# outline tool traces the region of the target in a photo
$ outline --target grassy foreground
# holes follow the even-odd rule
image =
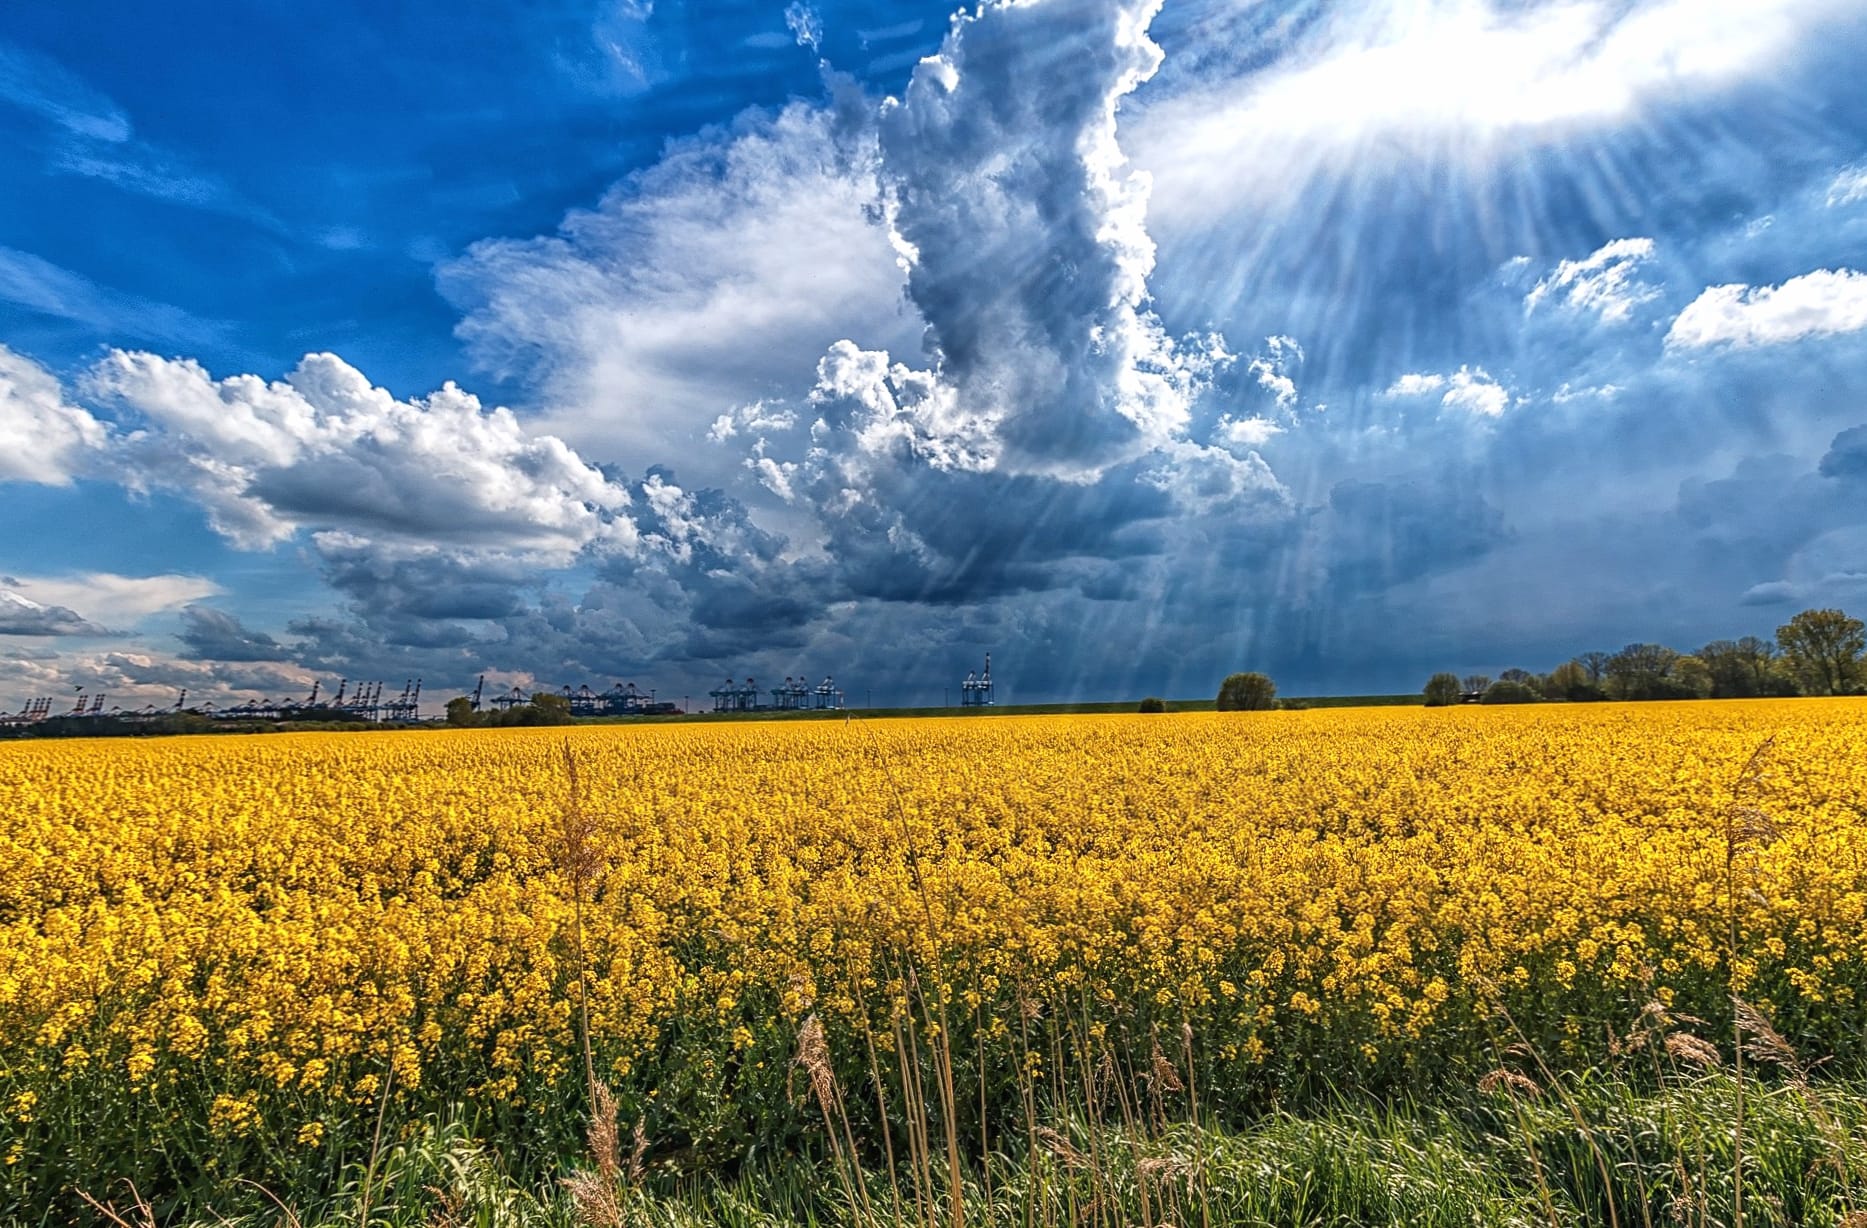
[[[696,1171],[648,1159],[625,1139],[596,1131],[592,1152],[569,1160],[555,1178],[526,1185],[459,1119],[418,1123],[409,1136],[351,1164],[329,1198],[290,1207],[255,1187],[232,1187],[205,1206],[157,1208],[125,1186],[99,1200],[94,1217],[112,1224],[260,1225],[527,1228],[654,1226],[925,1228],[929,1225],[1202,1225],[1210,1228],[1407,1223],[1421,1228],[1537,1225],[1858,1226],[1867,1220],[1867,1100],[1856,1087],[1753,1083],[1746,1088],[1742,1164],[1748,1197],[1739,1216],[1738,1082],[1726,1072],[1703,1072],[1639,1090],[1631,1080],[1599,1076],[1563,1089],[1504,1087],[1445,1106],[1339,1105],[1303,1116],[1277,1111],[1239,1129],[1166,1122],[1091,1129],[1078,1120],[966,1159],[958,1188],[923,1189],[877,1162],[858,1170],[823,1139],[799,1151],[755,1157],[729,1171]]]

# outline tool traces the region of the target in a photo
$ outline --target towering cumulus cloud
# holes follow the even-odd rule
[[[912,399],[950,402],[949,419],[991,437],[990,458],[996,468],[1081,479],[1167,442],[1183,429],[1203,354],[1182,354],[1145,305],[1155,249],[1144,227],[1149,181],[1130,167],[1115,138],[1119,101],[1156,72],[1162,54],[1146,33],[1160,0],[1029,0],[1023,3],[990,3],[956,19],[939,53],[920,62],[902,99],[885,103],[880,120],[880,178],[895,243],[908,269],[908,294],[926,323],[925,344],[939,392],[923,388]]]

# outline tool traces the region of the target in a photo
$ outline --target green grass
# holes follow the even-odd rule
[[[1391,1106],[1341,1103],[1305,1116],[1280,1111],[1228,1128],[1165,1122],[1137,1129],[1059,1120],[1044,1140],[1008,1134],[988,1154],[968,1153],[963,1176],[964,1220],[982,1226],[1200,1225],[1211,1228],[1307,1225],[1407,1224],[1428,1228],[1535,1225],[1731,1225],[1735,1082],[1721,1071],[1644,1090],[1625,1080],[1579,1079],[1563,1093],[1474,1093],[1451,1104]],[[670,1228],[919,1228],[952,1222],[944,1177],[922,1198],[898,1165],[895,1181],[875,1154],[865,1158],[860,1185],[839,1174],[835,1152],[820,1134],[793,1150],[755,1155],[730,1168],[689,1167],[649,1150],[643,1170],[631,1181],[625,1156],[614,1188],[627,1224]],[[304,1227],[474,1225],[483,1228],[563,1228],[604,1218],[579,1205],[562,1178],[594,1171],[588,1157],[566,1157],[560,1171],[516,1176],[501,1163],[497,1139],[478,1139],[459,1121],[425,1123],[375,1158],[352,1157],[328,1198],[290,1211]],[[1867,1087],[1833,1084],[1818,1091],[1752,1083],[1746,1100],[1745,1225],[1836,1228],[1867,1208]],[[216,1206],[139,1208],[125,1187],[92,1192],[127,1224],[267,1225],[292,1222],[258,1189],[237,1185]],[[73,1199],[40,1223],[82,1218],[83,1204]]]

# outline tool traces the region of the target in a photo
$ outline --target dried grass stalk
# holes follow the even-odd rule
[[[1167,1059],[1156,1038],[1152,1046],[1150,1079],[1153,1089],[1157,1092],[1177,1093],[1184,1090],[1184,1085],[1178,1074],[1176,1067]]]
[[[1543,1090],[1535,1081],[1520,1072],[1500,1067],[1484,1075],[1478,1082],[1478,1089],[1485,1094],[1493,1094],[1501,1090],[1514,1095],[1520,1093],[1532,1096],[1540,1096]]]
[[[1664,1046],[1667,1053],[1673,1057],[1709,1069],[1719,1068],[1722,1064],[1722,1058],[1715,1046],[1698,1036],[1688,1033],[1671,1033],[1666,1036]]]
[[[1039,1144],[1070,1168],[1075,1169],[1088,1168],[1090,1160],[1060,1133],[1053,1128],[1045,1126],[1037,1128],[1035,1135]]]

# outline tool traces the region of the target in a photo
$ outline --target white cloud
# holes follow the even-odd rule
[[[1192,529],[1191,518],[1215,517],[1234,528],[1280,520],[1292,511],[1289,493],[1257,451],[1239,442],[1235,451],[1224,447],[1204,447],[1185,441],[1168,445],[1158,453],[1158,462],[1143,470],[1140,480],[1172,495],[1178,513],[1189,518],[1188,529]],[[1245,422],[1233,424],[1244,428],[1238,434],[1247,436],[1259,432]],[[1281,429],[1272,425],[1267,437]]]
[[[488,408],[450,382],[427,398],[399,401],[332,354],[309,354],[285,380],[269,383],[249,374],[216,381],[197,363],[117,350],[93,367],[84,383],[90,393],[113,400],[142,421],[116,448],[116,463],[130,485],[181,489],[206,509],[215,528],[238,545],[257,550],[287,539],[301,528],[337,528],[373,540],[450,543],[462,549],[520,551],[563,560],[596,540],[629,545],[634,526],[622,513],[629,495],[555,437],[532,433],[507,408]]]
[[[1654,256],[1655,244],[1651,238],[1625,238],[1610,242],[1582,261],[1562,261],[1552,274],[1537,284],[1524,299],[1526,312],[1533,312],[1546,300],[1559,302],[1573,312],[1592,312],[1606,322],[1625,322],[1635,307],[1658,298],[1659,291],[1637,279],[1636,272]]]
[[[891,362],[886,352],[861,350],[845,340],[831,347],[819,363],[817,383],[809,399],[820,415],[813,425],[810,460],[817,469],[839,461],[851,465],[910,459],[933,470],[983,472],[995,468],[1001,455],[993,417],[967,412],[955,390],[930,373]],[[842,473],[844,485],[853,484],[854,471]]]
[[[1410,373],[1401,376],[1380,395],[1386,398],[1413,398],[1443,393],[1440,399],[1443,407],[1462,411],[1485,417],[1499,417],[1512,402],[1511,393],[1482,368],[1462,366],[1449,376],[1437,373]]]
[[[1828,207],[1835,208],[1867,200],[1867,165],[1858,165],[1846,169],[1836,176],[1828,190],[1826,200]]]
[[[1293,338],[1286,336],[1267,337],[1265,353],[1253,359],[1248,365],[1248,373],[1255,378],[1259,386],[1272,394],[1278,408],[1287,410],[1296,402],[1298,389],[1291,371],[1303,362],[1305,356],[1301,345]],[[1218,357],[1229,357],[1221,353]]]
[[[1448,387],[1441,404],[1447,408],[1460,409],[1483,417],[1499,417],[1511,403],[1510,393],[1481,368],[1462,367],[1449,378]]]
[[[780,462],[768,456],[757,456],[746,459],[746,466],[753,471],[761,484],[788,504],[796,498],[791,479],[799,471],[799,464],[791,462]]]
[[[1594,386],[1577,387],[1566,381],[1550,397],[1555,404],[1565,404],[1579,400],[1595,400],[1604,401],[1613,400],[1622,390],[1619,386],[1612,383]]]
[[[1446,386],[1447,380],[1445,376],[1437,373],[1408,373],[1401,376],[1384,391],[1383,396],[1389,398],[1413,397],[1431,394],[1441,390]]]
[[[800,0],[794,0],[784,11],[785,24],[798,45],[814,50],[818,48],[822,38],[822,21],[818,12],[810,5]]]
[[[1688,349],[1726,345],[1739,349],[1788,343],[1808,338],[1841,334],[1867,329],[1867,274],[1846,269],[1816,271],[1787,281],[1779,287],[1753,287],[1735,284],[1709,287],[1675,319],[1666,339],[1668,347]]]
[[[137,577],[105,572],[91,572],[64,576],[32,577],[7,577],[0,595],[9,590],[42,607],[59,607],[79,611],[87,620],[113,627],[126,626],[152,614],[177,609],[223,591],[220,585],[204,577],[172,573]]]
[[[1272,420],[1259,416],[1236,419],[1227,416],[1221,418],[1214,428],[1214,436],[1223,443],[1235,448],[1248,449],[1264,445],[1277,435],[1284,432],[1285,428]]]
[[[38,364],[0,343],[0,482],[16,481],[65,486],[92,466],[108,438],[107,428],[86,410],[67,403],[58,380]]]
[[[706,436],[710,442],[724,443],[738,436],[742,431],[753,434],[790,431],[796,427],[798,419],[794,410],[760,401],[741,407],[733,413],[721,414],[715,419]]]
[[[873,175],[874,137],[867,99],[839,97],[829,109],[796,103],[775,115],[749,112],[733,124],[672,145],[659,163],[617,184],[596,209],[569,214],[556,236],[523,241],[483,241],[442,272],[442,286],[468,313],[459,330],[477,364],[503,375],[532,375],[540,385],[544,425],[581,450],[640,467],[677,457],[684,480],[720,483],[739,470],[739,457],[697,445],[736,407],[809,386],[817,357],[838,338],[905,350],[916,345],[922,326],[902,302],[903,276],[885,228],[871,216],[879,192]]]

